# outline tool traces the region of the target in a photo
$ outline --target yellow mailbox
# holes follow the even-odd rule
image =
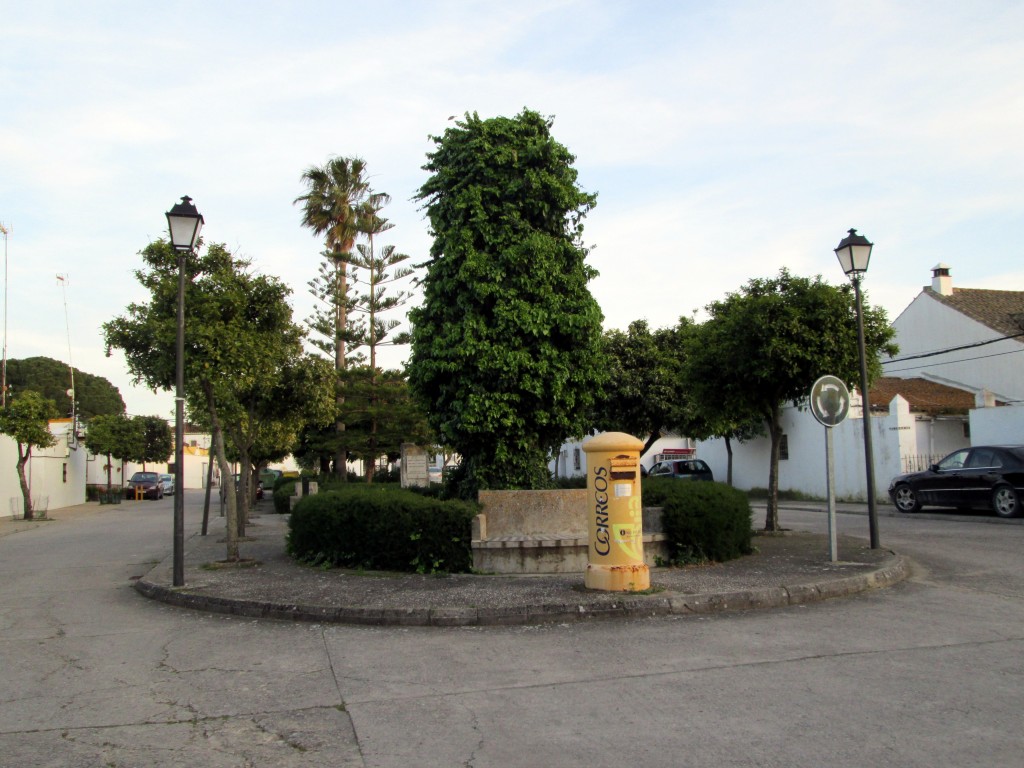
[[[640,465],[639,456],[644,442],[626,433],[604,433],[585,443],[582,450],[587,454],[589,547],[585,583],[587,588],[609,591],[640,591],[650,588],[649,570],[643,559],[643,544]]]

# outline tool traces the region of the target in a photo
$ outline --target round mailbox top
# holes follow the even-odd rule
[[[644,442],[629,434],[618,432],[607,432],[596,436],[584,443],[582,449],[585,453],[611,451],[639,451],[644,447]]]

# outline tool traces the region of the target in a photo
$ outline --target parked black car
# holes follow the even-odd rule
[[[896,507],[903,512],[915,512],[925,506],[990,509],[1002,517],[1015,517],[1021,513],[1020,497],[1024,490],[1024,446],[978,446],[955,451],[925,471],[897,476],[890,483],[889,494]]]
[[[713,481],[713,474],[711,468],[701,459],[683,459],[681,460],[668,460],[659,462],[653,465],[648,473],[648,477],[671,477],[688,480]]]
[[[127,499],[134,499],[136,495],[136,489],[141,489],[144,497],[154,499],[162,499],[164,495],[163,487],[160,480],[160,475],[155,472],[135,472],[128,482],[126,493]]]

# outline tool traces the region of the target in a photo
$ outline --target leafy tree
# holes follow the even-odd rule
[[[168,462],[174,449],[174,438],[172,429],[167,420],[157,416],[134,416],[132,421],[137,422],[138,437],[137,452],[129,459],[145,466],[148,462]]]
[[[302,353],[302,329],[290,322],[290,310],[287,321],[279,329],[280,342],[276,345],[267,345],[266,376],[254,380],[252,385],[237,390],[229,410],[223,406],[225,431],[230,448],[237,457],[240,467],[239,497],[240,505],[239,519],[245,522],[256,487],[254,476],[261,464],[274,458],[282,458],[289,453],[297,440],[299,430],[304,424],[329,425],[335,416],[333,374],[328,362]]]
[[[602,339],[603,349],[602,356],[609,376],[596,403],[594,427],[603,431],[622,431],[647,440],[642,452],[646,452],[660,436],[662,429],[679,430],[688,434],[688,411],[689,393],[682,383],[685,338],[693,329],[692,323],[684,318],[677,327],[651,331],[646,320],[638,320],[631,323],[626,332],[619,330],[606,331]]]
[[[66,363],[46,357],[32,357],[19,360],[13,359],[7,362],[7,382],[15,393],[25,390],[35,391],[58,404],[58,409],[70,415],[70,403],[67,393],[71,383],[71,370]],[[125,412],[125,405],[118,389],[106,378],[90,374],[74,368],[74,384],[78,416],[87,421],[98,414],[119,414]]]
[[[18,458],[16,466],[23,498],[24,519],[29,520],[35,518],[31,497],[31,491],[26,476],[25,467],[30,458],[33,447],[46,448],[55,445],[56,439],[49,429],[49,420],[59,417],[55,403],[37,392],[29,390],[16,395],[0,412],[0,433],[6,434],[13,438],[17,444]]]
[[[585,262],[587,251],[582,245],[583,221],[597,197],[579,190],[573,156],[550,135],[551,120],[527,109],[514,118],[499,117],[485,120],[471,114],[439,136],[424,168],[432,174],[416,195],[427,211],[434,238],[423,284],[424,303],[410,312],[413,338],[408,371],[412,388],[428,410],[429,420],[440,440],[463,455],[459,492],[469,496],[479,488],[537,488],[549,484],[546,459],[568,436],[585,433],[596,386],[600,386],[600,309],[586,285],[597,274]]]
[[[364,366],[347,371],[346,399],[344,415],[349,436],[349,448],[353,456],[362,460],[366,467],[366,479],[368,483],[373,481],[375,464],[381,456],[396,457],[400,455],[402,443],[428,444],[433,438],[423,409],[414,399],[404,375],[399,371],[374,371]]]
[[[851,286],[834,287],[822,282],[820,276],[813,280],[792,275],[784,268],[775,279],[751,279],[742,289],[706,306],[710,317],[687,344],[687,379],[703,412],[721,411],[724,423],[748,423],[754,419],[764,420],[771,440],[768,506],[764,530],[778,531],[778,466],[782,433],[781,424],[782,409],[787,402],[798,404],[805,400],[815,380],[825,374],[834,375],[851,384],[860,378],[855,302]],[[864,306],[865,345],[872,378],[880,373],[879,353],[896,354],[884,309]]]
[[[311,166],[301,176],[309,191],[293,202],[303,204],[302,224],[318,235],[325,235],[327,262],[321,266],[319,278],[310,284],[312,294],[326,304],[326,308],[314,312],[310,327],[328,339],[327,349],[333,352],[335,367],[339,374],[336,402],[340,409],[344,402],[344,394],[340,388],[340,374],[347,366],[346,349],[352,338],[348,323],[353,301],[349,294],[348,269],[356,239],[364,229],[367,210],[366,203],[372,201],[373,195],[365,178],[365,162],[359,158],[334,157],[322,167]],[[339,438],[334,457],[335,475],[345,480],[347,453],[344,443],[345,423],[339,420],[335,423]]]
[[[137,423],[123,414],[99,414],[89,420],[84,441],[87,448],[95,455],[105,455],[107,459],[107,492],[111,491],[112,482],[111,478],[113,457],[123,461],[135,453],[140,436]]]
[[[224,479],[233,477],[225,452],[224,423],[229,427],[245,411],[242,402],[247,393],[259,392],[263,387],[272,388],[280,372],[276,364],[286,357],[280,351],[281,346],[295,343],[286,296],[289,291],[278,279],[249,273],[249,261],[234,258],[223,245],[212,244],[202,256],[189,255],[186,259],[188,289],[186,300],[188,318],[185,329],[186,398],[191,413],[204,413],[204,420],[210,427],[216,456]],[[151,294],[149,303],[130,305],[125,315],[103,324],[107,346],[123,349],[131,373],[152,388],[170,390],[174,386],[176,353],[177,256],[168,243],[161,240],[150,244],[141,253],[146,268],[136,272],[137,279]],[[227,560],[238,560],[239,527],[243,524],[234,494],[226,494]]]

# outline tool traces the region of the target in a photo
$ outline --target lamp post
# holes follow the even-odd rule
[[[861,290],[860,284],[863,274],[867,271],[873,244],[862,235],[857,234],[856,229],[849,229],[847,235],[834,250],[844,272],[852,281],[855,293],[860,373],[860,385],[862,400],[869,528],[871,549],[880,548],[876,506],[870,411]]]
[[[184,412],[184,304],[185,282],[185,256],[193,250],[205,221],[187,195],[166,214],[170,233],[171,243],[177,254],[178,281],[177,304],[176,371],[175,400],[175,483],[174,506],[173,586],[184,586],[184,499],[183,448]]]

